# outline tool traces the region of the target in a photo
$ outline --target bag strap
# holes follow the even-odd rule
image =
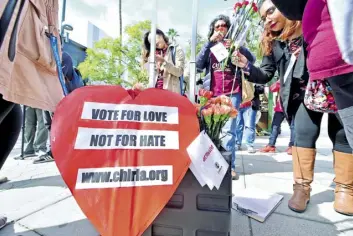
[[[56,37],[52,34],[48,34],[48,35],[55,60],[57,68],[58,77],[63,90],[64,96],[67,96],[68,94],[68,90],[65,84],[65,81],[63,77],[62,67],[60,59],[58,45],[58,41]]]
[[[184,78],[182,74],[179,78],[180,91],[181,95],[184,95],[183,86],[184,82]],[[172,46],[172,51],[171,49],[172,57],[172,61],[175,66],[176,51],[176,47],[174,46]]]
[[[283,80],[283,84],[285,84],[288,77],[294,66],[297,59],[295,55],[293,53],[290,59],[290,62],[284,75]]]

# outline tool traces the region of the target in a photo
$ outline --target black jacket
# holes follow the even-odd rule
[[[289,121],[295,114],[300,104],[303,101],[305,92],[302,88],[306,86],[309,80],[309,76],[306,64],[304,45],[303,46],[300,54],[294,66],[285,83],[284,82],[284,76],[290,61],[291,55],[288,49],[287,43],[275,40],[273,44],[272,54],[268,56],[264,56],[261,64],[259,68],[253,65],[250,65],[250,73],[247,77],[250,82],[261,84],[266,84],[272,80],[277,70],[281,86],[280,93],[281,101],[285,115]]]
[[[287,18],[291,20],[297,20],[301,21],[306,4],[308,0],[272,0],[273,4],[277,7],[282,14],[286,16],[286,18]]]

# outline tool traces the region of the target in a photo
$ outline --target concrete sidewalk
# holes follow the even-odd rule
[[[334,177],[332,166],[332,156],[331,152],[332,146],[327,135],[327,127],[325,118],[322,134],[318,143],[318,154],[315,169],[315,178],[310,206],[305,214],[296,214],[288,209],[287,202],[292,192],[292,164],[291,157],[284,153],[289,139],[288,126],[283,127],[283,132],[278,141],[279,152],[275,154],[249,154],[245,151],[239,152],[237,159],[237,170],[241,175],[239,180],[233,182],[233,192],[252,187],[278,193],[284,196],[284,200],[276,210],[264,223],[260,223],[234,211],[232,219],[232,236],[288,236],[307,235],[314,236],[353,235],[353,217],[347,217],[336,213],[333,209],[333,193],[334,185],[332,181]],[[7,176],[11,181],[0,186],[0,214],[6,214],[12,223],[0,231],[0,236],[36,236],[40,235],[51,236],[95,236],[99,235],[80,210],[63,181],[54,163],[50,163],[33,165],[31,160],[16,161],[12,158],[20,153],[20,139],[17,145],[0,174]],[[263,146],[268,142],[268,137],[258,137],[256,141],[257,149]]]

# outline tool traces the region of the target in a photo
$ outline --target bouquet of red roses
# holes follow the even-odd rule
[[[251,25],[251,20],[252,16],[258,12],[258,5],[261,0],[245,0],[242,2],[237,2],[234,6],[234,10],[232,23],[230,28],[227,34],[227,37],[229,34],[232,42],[227,59],[225,65],[227,65],[232,56],[233,52],[239,49],[242,45],[246,39],[246,37]]]
[[[232,104],[231,99],[227,96],[223,95],[216,97],[212,97],[213,93],[204,89],[200,89],[199,93],[200,99],[200,104],[196,104],[196,111],[198,116],[200,120],[200,127],[202,127],[217,147],[220,148],[221,142],[220,134],[222,129],[228,120],[237,116],[238,112]]]

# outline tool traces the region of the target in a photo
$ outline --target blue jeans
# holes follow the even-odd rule
[[[222,145],[227,151],[231,152],[231,167],[234,171],[235,167],[236,147],[236,118],[232,118],[228,120],[228,121],[222,129],[222,133],[221,136],[223,137],[222,141]],[[234,94],[230,97],[233,105],[237,110],[239,109],[242,98],[241,93],[236,93],[238,94]]]
[[[272,129],[271,134],[269,140],[269,146],[273,146],[273,148],[276,144],[276,141],[279,134],[280,128],[282,123],[285,118],[285,116],[283,112],[275,112],[272,123]],[[292,119],[290,126],[290,141],[288,146],[291,147],[294,145],[295,136],[294,127],[294,119]]]
[[[256,135],[256,131],[255,130],[256,126],[255,121],[256,123],[256,115],[257,111],[253,110],[251,106],[244,108],[240,108],[239,111],[238,115],[236,118],[236,142],[237,146],[242,144],[243,134],[244,132],[246,145],[249,147],[253,147]]]

